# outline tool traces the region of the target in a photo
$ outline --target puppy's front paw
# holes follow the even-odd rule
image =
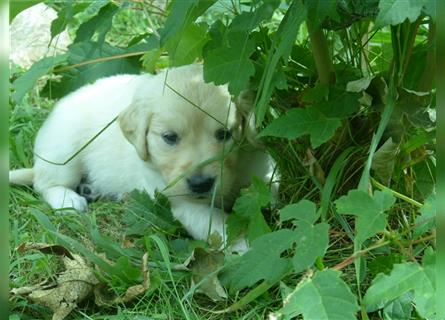
[[[81,183],[77,186],[76,191],[78,194],[86,199],[88,203],[96,201],[100,196],[99,194],[95,192],[91,185],[87,183]]]
[[[62,187],[55,187],[47,189],[43,194],[45,199],[53,209],[55,209],[60,213],[64,214],[69,212],[73,209],[80,212],[86,211],[87,207],[87,200],[83,197],[78,194],[74,191],[70,189]]]

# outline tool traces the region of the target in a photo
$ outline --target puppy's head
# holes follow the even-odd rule
[[[119,122],[125,137],[133,144],[142,160],[151,162],[162,174],[168,186],[164,193],[169,196],[186,197],[191,200],[202,201],[209,201],[215,194],[218,202],[223,197],[233,198],[233,187],[237,173],[237,165],[239,145],[247,131],[252,131],[249,110],[250,100],[245,97],[232,101],[226,86],[217,86],[204,82],[202,66],[193,65],[169,70],[156,76],[147,89],[151,93],[144,98],[136,97],[134,103],[120,115]]]

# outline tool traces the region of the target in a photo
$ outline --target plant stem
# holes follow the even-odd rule
[[[340,270],[347,266],[355,261],[355,259],[366,254],[368,252],[375,249],[388,245],[391,241],[378,241],[377,243],[365,249],[358,251],[333,267],[331,268],[335,270]]]
[[[333,71],[333,68],[330,55],[328,49],[327,41],[322,29],[320,27],[314,28],[313,23],[309,20],[307,20],[307,26],[313,54],[315,62],[320,83],[325,84],[330,84],[335,82],[335,75]]]
[[[377,181],[375,179],[371,178],[371,181],[373,185],[381,190],[387,190],[391,192],[394,196],[409,203],[414,206],[418,207],[419,208],[423,206],[422,203],[420,203],[413,199],[409,198],[409,197],[395,191],[383,185]]]
[[[119,59],[136,56],[142,55],[146,53],[146,51],[142,51],[140,52],[135,52],[116,55],[107,57],[103,57],[86,61],[76,64],[54,69],[53,72],[56,73],[69,70],[75,68],[86,65],[93,64],[101,62],[109,61]]]
[[[436,58],[436,51],[434,45],[436,30],[436,24],[431,21],[429,25],[428,42],[428,52],[426,58],[426,65],[423,73],[420,79],[417,90],[423,92],[430,92],[435,76]]]

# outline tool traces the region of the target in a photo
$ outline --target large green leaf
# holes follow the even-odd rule
[[[422,11],[425,1],[421,0],[385,0],[379,2],[379,13],[376,19],[375,24],[376,28],[382,27],[388,25],[396,25],[401,23],[407,19],[411,22],[414,22],[420,15]]]
[[[9,21],[11,22],[15,17],[17,15],[21,12],[41,2],[43,2],[43,0],[23,0],[21,1],[10,1],[9,8]]]
[[[288,295],[284,299],[284,306],[275,314],[277,318],[284,316],[289,319],[302,314],[304,320],[343,320],[356,319],[355,315],[359,308],[356,301],[356,298],[347,285],[340,277],[340,272],[332,270],[318,271],[313,278],[308,278],[304,280]]]
[[[176,228],[178,226],[171,213],[168,199],[157,193],[155,199],[151,199],[147,193],[138,191],[132,191],[124,209],[125,210],[124,221],[127,226],[127,234],[136,234],[143,235],[147,234],[147,230],[150,228],[161,229],[167,232],[173,232]]]
[[[98,35],[97,46],[101,47],[105,40],[105,36],[110,29],[112,25],[112,21],[115,14],[119,11],[119,7],[112,3],[108,3],[100,8],[96,15],[87,21],[80,25],[76,33],[75,43],[90,40],[92,39],[93,35],[97,33]]]
[[[295,241],[297,246],[292,260],[295,272],[298,273],[312,266],[318,257],[323,257],[327,249],[329,242],[329,225],[325,223],[315,224],[314,226],[315,221],[319,218],[319,214],[314,203],[307,200],[303,200],[298,203],[289,205],[280,210],[280,221],[292,220],[297,227],[295,231]]]
[[[196,60],[195,59],[202,56],[202,49],[204,45],[208,40],[206,36],[207,32],[207,26],[204,24],[191,24],[184,29],[175,37],[173,37],[167,42],[165,46],[169,54],[170,60],[170,66],[179,66],[192,63]]]
[[[261,21],[269,20],[280,3],[280,1],[276,0],[271,0],[263,2],[263,4],[253,11],[249,12],[244,12],[236,16],[232,21],[229,27],[229,32],[250,32],[259,25]]]
[[[415,228],[413,233],[413,237],[416,238],[429,231],[434,228],[435,228],[436,224],[436,195],[432,194],[426,201],[419,211],[421,215],[417,217],[415,221]]]
[[[34,87],[38,79],[47,74],[56,66],[66,63],[68,59],[68,55],[64,54],[59,56],[49,57],[44,58],[33,64],[30,69],[18,78],[13,82],[12,86],[15,91],[12,96],[16,104],[20,104],[26,93]]]
[[[315,148],[327,141],[332,137],[335,131],[341,124],[340,118],[328,118],[315,107],[310,107],[308,108],[291,110],[284,115],[276,119],[270,124],[264,130],[260,132],[259,137],[268,136],[282,137],[289,139],[294,139],[302,136],[308,134],[310,135],[311,145]]]
[[[249,58],[255,49],[253,41],[248,39],[247,35],[243,33],[233,33],[229,41],[229,46],[222,45],[213,49],[206,51],[204,55],[204,77],[206,82],[213,82],[218,85],[229,83],[228,87],[231,94],[237,96],[240,92],[248,87],[250,77],[254,74],[255,70],[253,63]]]
[[[93,3],[68,1],[58,3],[57,14],[57,18],[52,21],[50,29],[51,33],[51,40],[66,29],[67,25],[74,23],[75,24],[78,17],[74,18],[78,14],[87,14],[90,12],[97,12],[104,6],[108,3],[108,1],[98,0]],[[81,17],[79,20],[84,21]]]
[[[256,239],[252,242],[251,247],[248,252],[244,254],[230,272],[229,276],[231,287],[235,291],[240,290],[246,287],[251,286],[261,280],[265,280],[271,283],[278,281],[285,273],[289,271],[291,266],[290,259],[280,257],[281,253],[290,248],[295,240],[295,233],[288,229],[283,229],[262,236]]]
[[[406,319],[411,319],[411,316],[413,308],[412,303],[413,297],[411,292],[407,292],[387,305],[385,307],[383,311],[384,318],[385,320]]]
[[[228,220],[229,236],[230,239],[234,238],[239,235],[242,231],[247,231],[247,238],[251,241],[266,233],[271,231],[263,217],[261,209],[267,205],[272,201],[272,194],[264,182],[254,177],[252,181],[252,185],[249,188],[242,190],[242,194],[236,201],[233,208],[234,212]]]
[[[411,262],[394,265],[392,272],[388,275],[381,273],[375,278],[366,293],[363,300],[367,307],[367,311],[371,312],[379,309],[410,291],[414,291],[414,301],[418,313],[423,317],[428,318],[432,317],[435,313],[435,254],[430,247],[425,253],[422,266],[416,263]]]
[[[339,213],[353,215],[357,216],[356,225],[356,236],[358,241],[362,242],[380,232],[384,230],[387,222],[385,212],[387,210],[394,204],[395,200],[393,196],[388,192],[376,191],[372,197],[367,192],[360,190],[350,190],[347,196],[344,196],[335,201]]]
[[[339,16],[337,12],[337,0],[313,0],[311,1],[305,1],[304,3],[307,9],[308,20],[310,20],[314,28],[318,28],[326,18],[330,18],[330,19],[335,21],[339,21]]]
[[[268,53],[268,58],[265,69],[262,76],[258,95],[255,108],[256,109],[257,123],[260,124],[264,119],[272,93],[273,78],[279,62],[282,58],[286,63],[290,54],[299,30],[299,27],[306,17],[306,10],[301,0],[297,0],[292,2],[292,3],[281,22],[279,27],[273,38],[272,47],[271,52]]]
[[[300,222],[298,227],[296,230],[296,248],[295,253],[292,259],[294,270],[296,273],[304,271],[315,263],[316,259],[324,256],[329,244],[329,225],[326,223],[321,223],[313,225],[304,222]]]
[[[63,76],[60,82],[49,82],[44,90],[44,94],[54,98],[60,98],[86,84],[92,83],[96,80],[101,78],[118,74],[139,74],[141,63],[138,56],[132,56],[124,58],[120,57],[121,55],[130,54],[134,52],[143,52],[157,46],[157,41],[148,41],[148,43],[124,49],[112,46],[106,43],[101,46],[96,42],[92,41],[84,41],[86,42],[75,43],[69,46],[68,55],[68,61],[70,65],[79,65],[69,69],[62,73]],[[84,63],[88,64],[82,65]]]
[[[281,209],[280,210],[280,218],[281,222],[289,220],[303,221],[309,224],[313,224],[319,217],[316,211],[316,205],[312,201],[306,200],[302,200],[297,203],[288,205]]]
[[[248,216],[261,211],[261,208],[266,206],[271,202],[273,198],[271,193],[265,183],[258,178],[254,177],[252,180],[252,183],[250,187],[242,190],[242,194],[236,201],[234,205],[234,211],[239,214],[244,216]]]
[[[336,88],[330,88],[329,93],[329,97],[328,101],[321,101],[312,105],[324,115],[329,118],[345,118],[358,111],[360,106],[359,99],[362,96],[358,93],[347,92],[342,89]]]
[[[217,1],[215,0],[177,0],[172,2],[170,12],[168,16],[164,26],[160,33],[161,39],[161,44],[164,45],[169,39],[178,35],[181,31],[181,30],[185,29],[200,16],[211,6]]]
[[[267,127],[261,132],[259,136],[274,136],[294,139],[304,135],[309,134],[311,139],[311,143],[314,148],[319,146],[330,139],[341,124],[340,118],[344,118],[352,114],[358,110],[360,106],[359,100],[360,94],[345,91],[336,87],[329,88],[325,86],[318,85],[311,89],[308,94],[304,97],[305,101],[312,102],[312,106],[305,108],[291,110],[286,114],[276,119]],[[327,101],[323,98],[329,94],[329,100]]]

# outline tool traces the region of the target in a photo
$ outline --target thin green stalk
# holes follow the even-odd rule
[[[164,243],[159,237],[155,235],[152,235],[148,237],[153,240],[157,245],[160,251],[162,257],[167,267],[167,269],[170,279],[172,282],[174,291],[177,297],[178,301],[179,304],[184,315],[187,320],[191,320],[190,319],[189,315],[183,303],[183,301],[180,297],[174,280],[173,275],[171,268],[171,262],[170,262],[168,249]]]
[[[427,53],[426,60],[426,65],[423,73],[420,79],[417,89],[422,92],[430,92],[435,77],[435,73],[434,71],[436,67],[436,50],[434,46],[435,39],[436,33],[436,24],[430,21],[429,27],[428,38],[428,47],[429,49]]]
[[[308,18],[307,22],[307,26],[313,54],[320,83],[325,84],[329,84],[335,82],[335,77],[326,39],[322,29],[318,28],[315,29],[312,22]]]
[[[117,120],[118,116],[117,116],[112,120],[97,133],[78,150],[71,156],[66,160],[63,162],[54,162],[46,159],[37,154],[35,154],[36,157],[48,163],[55,165],[65,165],[69,163],[71,161],[87,147],[97,138],[107,129]]]
[[[371,178],[371,181],[373,185],[381,190],[387,190],[391,192],[395,197],[405,201],[409,203],[414,206],[418,207],[419,208],[423,206],[423,204],[416,201],[416,200],[409,198],[409,197],[395,191],[383,185],[373,178]]]

